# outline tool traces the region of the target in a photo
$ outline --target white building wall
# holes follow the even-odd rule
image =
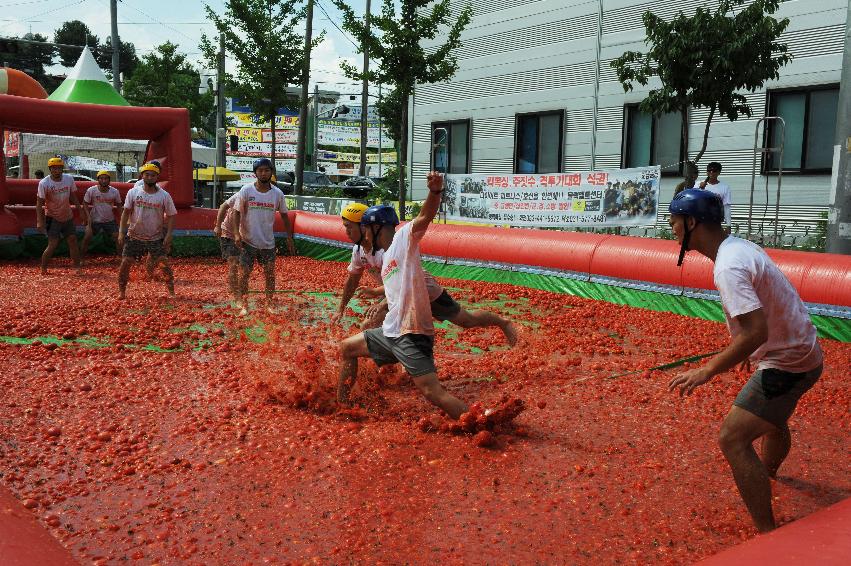
[[[418,85],[412,102],[411,140],[413,199],[423,198],[430,159],[430,124],[435,121],[471,119],[471,172],[476,173],[509,173],[513,172],[515,115],[521,113],[565,109],[564,171],[590,168],[591,163],[598,0],[452,0],[454,14],[467,4],[473,7],[473,20],[462,36],[462,45],[456,52],[460,69],[449,83]],[[596,153],[596,168],[620,168],[624,104],[641,102],[650,88],[639,87],[626,94],[609,64],[626,50],[645,50],[642,14],[648,9],[663,17],[672,17],[679,9],[689,14],[699,5],[716,6],[715,0],[659,0],[651,2],[631,0],[602,0],[603,11]],[[791,19],[782,39],[795,59],[781,70],[781,79],[765,84],[770,89],[839,83],[841,68],[847,3],[842,0],[788,0],[774,17]],[[731,122],[717,114],[710,129],[707,150],[700,163],[702,171],[708,161],[720,161],[724,167],[722,178],[733,188],[734,204],[747,204],[750,194],[754,136],[757,120],[766,114],[766,92],[746,93],[754,115]],[[782,205],[827,205],[830,175],[783,175]],[[689,155],[694,156],[701,145],[708,109],[692,110],[689,122]],[[661,200],[668,203],[679,177],[664,177]],[[765,203],[765,177],[757,176],[754,202]],[[774,202],[775,177],[771,176],[769,204]]]

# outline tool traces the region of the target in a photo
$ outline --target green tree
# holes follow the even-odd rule
[[[177,45],[167,42],[156,47],[154,51],[144,56],[137,66],[133,74],[124,84],[124,97],[134,106],[166,107],[187,108],[190,113],[190,121],[193,128],[202,129],[209,132],[206,117],[212,111],[214,103],[212,93],[199,94],[200,74],[187,60],[186,56],[177,52]]]
[[[78,20],[71,20],[63,23],[54,33],[54,42],[69,45],[88,46],[96,56],[100,45],[98,37],[93,34],[86,24]],[[58,49],[60,59],[59,63],[66,67],[73,67],[77,62],[80,56],[81,50],[73,48],[64,47]]]
[[[225,74],[225,91],[250,108],[257,122],[270,122],[272,131],[271,160],[276,164],[275,118],[280,107],[298,108],[299,96],[287,90],[288,86],[299,85],[305,68],[309,63],[305,56],[305,39],[302,31],[306,14],[301,0],[226,0],[224,14],[220,15],[209,7],[205,7],[208,19],[212,21],[220,35],[224,37],[227,53],[238,63],[235,75]],[[215,68],[219,50],[218,43],[202,35],[201,48],[211,67]],[[312,40],[311,46],[315,47],[323,40],[321,35]]]
[[[404,182],[407,151],[408,101],[417,83],[425,84],[448,81],[458,69],[457,59],[451,51],[460,45],[460,35],[472,18],[472,10],[468,5],[454,17],[450,8],[450,0],[384,0],[379,14],[369,16],[369,32],[364,18],[360,18],[343,0],[332,0],[343,13],[343,25],[356,39],[361,46],[366,46],[372,60],[377,61],[364,76],[363,71],[349,64],[341,65],[347,77],[360,81],[365,78],[369,81],[391,86],[394,91],[386,108],[395,107],[398,119],[389,121],[389,126],[395,128],[398,144],[399,197],[401,216],[404,220],[406,193]],[[446,38],[445,43],[427,51],[420,45],[424,41],[434,40],[440,35]]]
[[[0,61],[6,62],[11,67],[22,71],[28,74],[40,83],[48,93],[52,92],[62,80],[46,73],[46,68],[53,65],[56,52],[56,48],[46,43],[42,45],[30,43],[7,41],[12,52],[0,54]],[[48,38],[40,34],[27,33],[20,39],[39,42],[49,42]]]
[[[711,122],[716,112],[734,122],[740,115],[751,116],[752,111],[741,91],[753,92],[762,87],[767,80],[779,78],[779,69],[791,60],[786,45],[777,40],[788,25],[789,19],[777,20],[770,16],[777,11],[781,0],[756,0],[739,11],[734,10],[744,5],[744,0],[721,0],[715,12],[699,6],[690,18],[681,11],[670,21],[665,21],[648,10],[643,16],[649,50],[645,53],[629,50],[611,63],[625,91],[631,91],[635,82],[646,87],[651,77],[658,77],[662,86],[652,89],[639,107],[642,112],[658,115],[663,113],[678,112],[682,115],[682,140],[687,155],[688,125],[688,108],[710,108],[704,131],[702,147],[693,161],[697,162],[705,152]]]
[[[131,76],[136,67],[139,63],[134,44],[120,40],[119,45],[119,72],[123,74],[125,82]],[[111,37],[107,37],[105,42],[98,50],[95,56],[99,66],[111,79],[112,67],[112,55],[113,51]]]

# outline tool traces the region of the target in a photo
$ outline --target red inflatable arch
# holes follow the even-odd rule
[[[171,195],[178,209],[191,207],[194,201],[190,139],[189,113],[187,109],[129,107],[71,103],[0,95],[0,129],[23,132],[92,137],[149,140],[145,160],[158,159],[163,167],[159,182]],[[7,182],[2,164],[0,164],[0,206],[8,204],[35,205],[35,180],[23,180]]]

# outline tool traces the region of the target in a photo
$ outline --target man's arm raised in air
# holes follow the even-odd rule
[[[423,237],[433,219],[437,213],[440,205],[444,178],[442,174],[435,172],[429,172],[427,179],[427,184],[429,191],[428,195],[417,217],[413,221],[411,236],[418,239]]]

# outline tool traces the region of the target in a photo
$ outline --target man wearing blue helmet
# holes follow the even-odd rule
[[[670,225],[681,246],[680,265],[687,250],[697,251],[714,262],[713,274],[732,339],[730,344],[701,367],[681,373],[669,382],[669,391],[679,388],[680,394],[690,395],[696,388],[741,363],[750,361],[756,363],[756,370],[737,396],[721,427],[719,445],[731,468],[737,486],[757,529],[764,533],[776,527],[771,504],[771,487],[769,479],[774,477],[791,448],[791,438],[787,422],[802,395],[813,386],[822,373],[823,354],[816,338],[816,330],[796,290],[763,250],[751,242],[727,235],[723,229],[724,209],[721,199],[711,192],[698,189],[687,189],[678,194],[670,204]],[[753,448],[753,442],[761,438],[761,459]]]
[[[247,293],[249,280],[255,261],[262,265],[265,278],[265,288],[268,311],[272,310],[275,285],[275,248],[274,225],[276,213],[280,214],[287,236],[287,247],[290,255],[295,255],[295,247],[284,194],[280,189],[270,183],[274,172],[271,159],[261,158],[254,161],[253,168],[256,178],[255,182],[243,186],[237,194],[233,204],[233,218],[232,225],[233,243],[240,251],[240,275],[237,290],[237,304],[241,309],[241,314],[247,314],[247,302],[245,297]]]
[[[367,228],[360,224],[364,216],[368,217],[373,214],[386,214],[390,223],[394,225],[399,224],[394,208],[384,205],[370,207],[359,203],[350,203],[342,212],[342,219],[347,235],[353,243],[351,260],[347,269],[348,275],[343,288],[343,294],[337,311],[331,315],[331,323],[338,323],[342,318],[349,302],[356,291],[361,298],[374,299],[384,296],[384,289],[380,282],[378,287],[357,287],[365,270],[377,276],[382,266],[383,250],[373,250],[371,245],[364,242],[363,233]],[[463,328],[486,327],[496,326],[501,329],[509,344],[513,346],[517,340],[516,329],[511,321],[493,312],[481,309],[469,310],[462,307],[436,280],[429,272],[423,271],[425,277],[433,319],[440,321],[447,320]],[[388,311],[386,299],[382,299],[368,309],[361,325],[362,329],[380,327]]]
[[[443,177],[436,173],[430,173],[427,180],[429,193],[418,216],[395,233],[395,227],[400,223],[395,211],[391,206],[381,205],[367,209],[360,220],[363,230],[363,243],[375,252],[383,251],[381,275],[388,307],[388,312],[380,328],[368,329],[341,342],[342,363],[338,386],[338,402],[349,403],[349,394],[357,376],[358,358],[371,357],[379,366],[396,363],[401,363],[424,396],[453,419],[459,418],[467,409],[466,404],[446,391],[439,382],[433,356],[433,340],[434,330],[431,307],[424,271],[421,264],[419,245],[437,211],[443,189]]]

